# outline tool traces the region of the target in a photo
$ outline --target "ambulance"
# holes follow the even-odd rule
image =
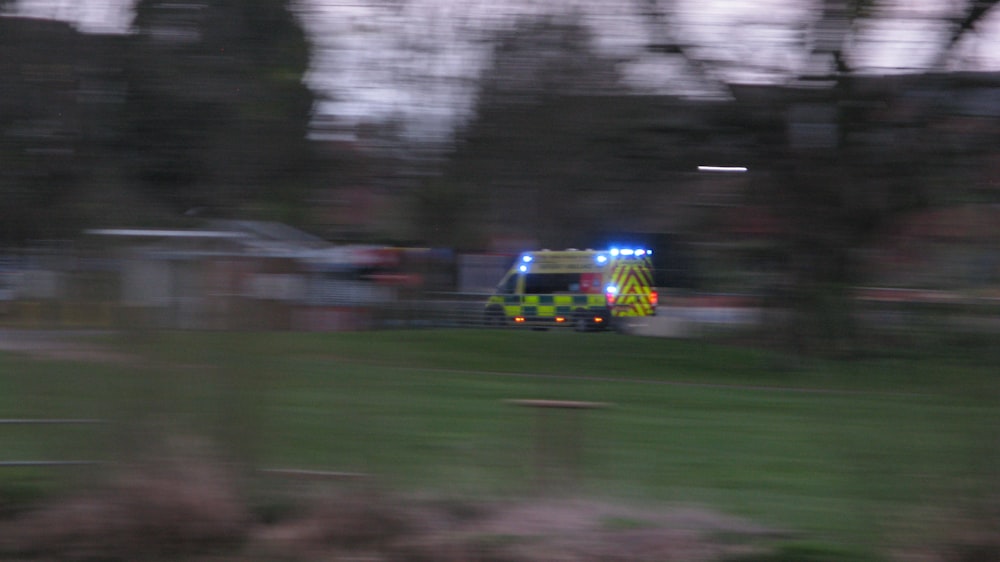
[[[488,326],[526,326],[537,327],[571,326],[578,331],[600,330],[619,327],[626,318],[656,315],[658,295],[653,282],[652,251],[644,248],[615,248],[604,250],[540,250],[521,254],[503,277],[486,303],[485,320]]]

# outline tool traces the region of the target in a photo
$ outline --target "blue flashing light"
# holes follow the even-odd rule
[[[524,255],[522,256],[522,260],[524,263],[528,263],[532,261],[533,259],[534,258],[530,255]]]
[[[606,263],[608,259],[607,256],[606,256],[602,254],[598,254],[595,259],[597,263],[602,264]]]
[[[618,290],[617,286],[612,285],[608,285],[605,290],[606,293],[612,295],[617,294]]]
[[[640,257],[652,256],[653,252],[648,249],[639,247],[631,248],[619,248],[611,248],[608,253],[613,257],[617,257],[621,256],[628,257]]]
[[[519,271],[522,272],[526,272],[528,268],[527,267],[527,266],[522,264],[522,265],[519,266]]]

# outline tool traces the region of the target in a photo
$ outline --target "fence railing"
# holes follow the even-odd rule
[[[8,302],[0,312],[0,328],[47,329],[130,329],[139,324],[143,327],[173,329],[248,329],[322,331],[440,327],[466,328],[486,326],[485,306],[489,293],[428,292],[413,297],[335,306],[251,299],[229,300],[222,306],[210,299],[186,300],[176,306],[134,307],[112,302],[78,302],[63,300]],[[852,309],[860,323],[882,330],[902,329],[911,330],[916,322],[945,323],[958,329],[1000,331],[1000,298],[928,300],[858,298]],[[661,298],[657,316],[691,324],[717,326],[747,326],[761,321],[761,300],[747,297],[736,304],[704,304],[714,300],[703,295],[687,295],[680,298]],[[769,301],[771,312],[780,310],[781,302]]]

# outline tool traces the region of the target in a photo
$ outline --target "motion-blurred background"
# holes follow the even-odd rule
[[[998,0],[657,0],[457,2],[442,0],[0,0],[0,559],[209,560],[760,560],[972,562],[1000,557],[997,351],[1000,332],[1000,9]],[[519,251],[619,246],[652,249],[659,313],[626,326],[627,335],[481,329],[486,298]],[[550,502],[554,496],[699,506],[660,515]],[[385,489],[434,498],[417,510]],[[328,499],[345,488],[362,493],[346,501]],[[560,540],[524,538],[541,529]]]
[[[517,250],[637,243],[656,249],[657,285],[676,293],[738,294],[835,315],[859,287],[922,290],[902,297],[968,302],[995,296],[1000,275],[998,201],[1000,102],[1000,13],[991,2],[768,1],[483,2],[223,1],[55,2],[5,1],[0,33],[0,247],[0,290],[6,322],[106,325],[130,306],[151,309],[165,327],[227,327],[251,321],[224,319],[236,300],[270,308],[255,326],[325,330],[358,321],[319,308],[395,302],[404,294],[487,292]],[[850,330],[831,319],[822,330]]]

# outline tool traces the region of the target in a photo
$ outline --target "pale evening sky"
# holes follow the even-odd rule
[[[716,75],[729,82],[777,83],[808,70],[805,45],[815,36],[810,28],[818,1],[790,0],[674,0],[665,14],[668,25],[657,26],[643,16],[645,1],[594,2],[586,0],[464,0],[410,0],[392,3],[364,0],[299,0],[297,12],[315,47],[308,84],[331,101],[324,102],[320,110],[349,122],[398,115],[425,134],[433,128],[444,134],[471,112],[477,76],[487,68],[490,44],[485,39],[522,16],[576,14],[590,28],[598,51],[623,61],[620,67],[628,84],[637,91],[687,95],[712,95],[712,83],[677,79],[678,59],[646,51],[649,42],[678,42]],[[865,74],[926,70],[948,34],[947,18],[955,16],[957,2],[950,0],[888,0],[880,3],[881,14],[865,23],[851,39],[850,64]],[[83,31],[120,33],[129,31],[134,0],[21,0],[17,8],[20,14],[70,21]],[[1000,10],[995,10],[956,49],[950,61],[954,69],[1000,71]]]

